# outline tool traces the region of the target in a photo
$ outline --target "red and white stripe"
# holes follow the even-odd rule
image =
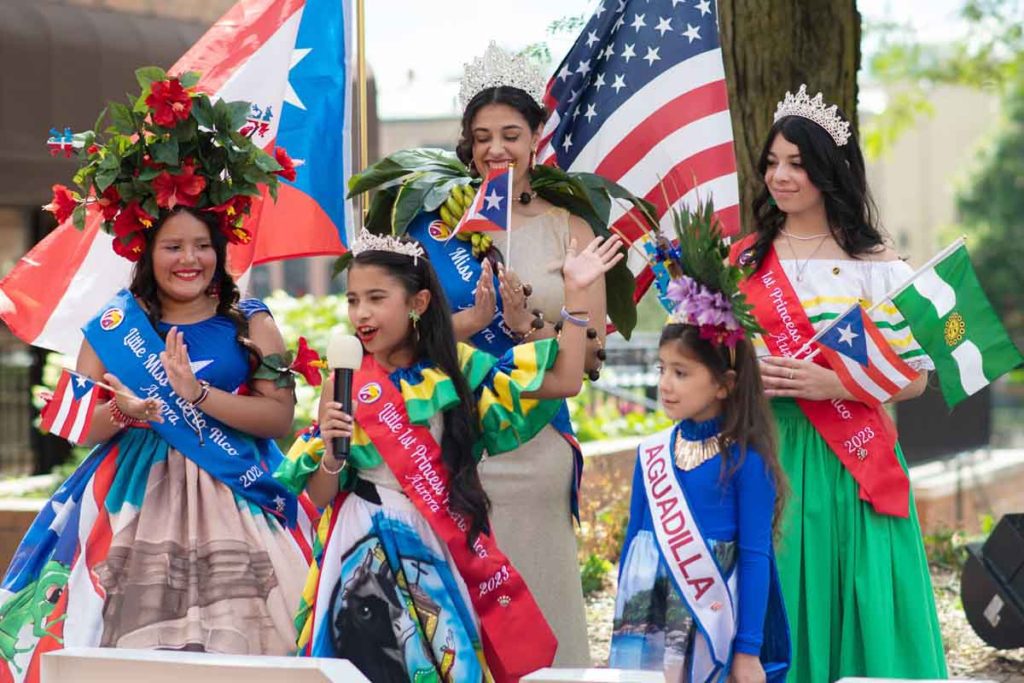
[[[63,370],[52,400],[42,412],[41,430],[61,437],[77,445],[88,432],[98,395],[95,384],[80,399],[76,399],[71,384],[75,379],[75,375],[67,370]]]
[[[693,208],[698,200],[713,200],[724,235],[736,235],[740,228],[739,195],[733,136],[721,49],[715,49],[681,62],[651,81],[608,117],[600,130],[574,160],[568,170],[592,172],[614,181],[654,204],[663,233],[674,238],[669,207]],[[631,242],[646,239],[639,212],[625,204],[613,204],[609,220],[610,228]],[[652,281],[641,250],[630,250],[629,266],[638,277],[637,299]],[[539,157],[543,163],[553,163],[556,157],[551,138],[560,121],[557,112],[547,122],[542,138]]]
[[[863,366],[854,359],[836,351],[823,344],[819,346],[830,366],[838,375],[843,385],[860,401],[873,406],[887,402],[915,379],[919,373],[902,360],[889,344],[881,332],[866,314],[862,310],[868,360],[867,366]]]

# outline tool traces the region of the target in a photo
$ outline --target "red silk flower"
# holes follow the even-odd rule
[[[121,207],[121,198],[115,186],[111,185],[96,199],[96,203],[101,209],[104,221],[110,221],[114,219]]]
[[[69,190],[66,186],[58,184],[52,187],[53,193],[53,197],[51,202],[42,208],[52,213],[55,217],[58,223],[62,223],[68,219],[78,205],[78,201],[75,194]]]
[[[222,204],[210,208],[207,210],[219,215],[221,220],[221,226],[226,234],[233,228],[240,225],[240,219],[246,215],[250,208],[252,203],[252,197],[248,195],[235,195]]]
[[[300,337],[298,341],[298,347],[295,360],[290,366],[290,370],[301,374],[311,386],[316,387],[322,383],[322,376],[318,364],[321,363],[319,354],[313,349],[309,347],[305,337]]]
[[[158,206],[172,210],[178,205],[193,207],[197,204],[200,195],[206,185],[206,179],[200,175],[196,175],[194,165],[187,162],[182,165],[181,172],[176,175],[163,170],[153,181],[153,187],[156,194],[156,201]]]
[[[282,170],[274,172],[275,174],[290,182],[294,182],[297,176],[295,164],[283,147],[277,146],[274,151],[275,158],[279,165],[282,166]]]
[[[143,231],[152,227],[155,219],[144,210],[136,200],[122,208],[114,221],[113,228],[116,238],[123,238]],[[116,245],[119,240],[115,238],[115,250],[117,249]]]
[[[138,261],[142,254],[145,247],[145,242],[141,232],[136,231],[131,233],[124,237],[115,237],[112,244],[113,250],[119,255],[133,262]]]
[[[144,102],[152,109],[152,121],[161,127],[172,128],[179,122],[189,117],[192,104],[190,95],[182,86],[178,78],[152,82],[151,91]]]

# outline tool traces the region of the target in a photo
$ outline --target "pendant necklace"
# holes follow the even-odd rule
[[[789,247],[796,263],[796,280],[801,283],[804,273],[810,262],[824,244],[830,233],[824,233],[808,237],[795,237],[790,235],[785,229],[781,229],[780,231],[786,239]],[[793,238],[801,240],[809,241],[813,239],[821,240],[808,257],[804,260],[802,265],[792,242]]]

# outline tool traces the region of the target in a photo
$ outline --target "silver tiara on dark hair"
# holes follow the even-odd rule
[[[413,258],[414,264],[418,265],[418,258],[423,257],[425,253],[423,247],[415,241],[404,241],[400,238],[389,235],[377,235],[363,228],[351,246],[351,251],[354,256],[370,251],[381,251],[401,254]]]
[[[836,104],[827,107],[820,92],[812,99],[808,96],[806,84],[802,84],[796,96],[787,91],[784,100],[778,103],[773,123],[786,116],[798,116],[814,122],[823,128],[833,139],[837,146],[845,146],[850,136],[850,124],[839,116]]]
[[[544,77],[525,55],[516,55],[505,50],[492,41],[482,56],[465,65],[464,74],[460,85],[459,98],[460,108],[464,109],[473,97],[486,88],[502,86],[514,87],[523,90],[537,102],[541,104],[547,82]]]

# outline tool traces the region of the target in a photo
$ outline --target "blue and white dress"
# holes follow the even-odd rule
[[[784,680],[789,658],[789,632],[778,584],[772,547],[772,524],[777,489],[760,454],[749,447],[738,467],[738,446],[732,444],[729,473],[724,471],[720,452],[689,471],[673,467],[696,522],[725,579],[735,578],[736,632],[731,652],[760,655],[770,682]],[[672,682],[685,670],[696,636],[695,622],[673,579],[658,546],[654,518],[646,495],[642,464],[638,461],[633,483],[629,521],[620,564],[610,657],[611,668],[664,670]],[[718,435],[721,425],[719,418],[703,422],[684,420],[675,427],[670,440],[673,462],[683,441],[702,441]],[[722,671],[720,680],[724,681],[728,671]]]
[[[41,652],[72,646],[178,649],[238,654],[284,655],[294,651],[296,634],[292,618],[300,597],[310,558],[310,508],[299,505],[299,523],[292,530],[172,447],[152,429],[144,426],[127,428],[96,447],[44,507],[20,545],[2,583],[0,601],[0,680],[38,680]],[[197,377],[222,390],[237,391],[245,385],[250,369],[247,351],[237,342],[234,321],[219,315],[197,323],[181,325]],[[258,441],[267,471],[274,470],[283,456],[271,440]],[[239,304],[246,317],[270,313],[263,303],[250,299]],[[170,326],[161,323],[159,331],[164,334]],[[109,419],[102,411],[94,419]],[[117,366],[107,370],[117,376]]]

